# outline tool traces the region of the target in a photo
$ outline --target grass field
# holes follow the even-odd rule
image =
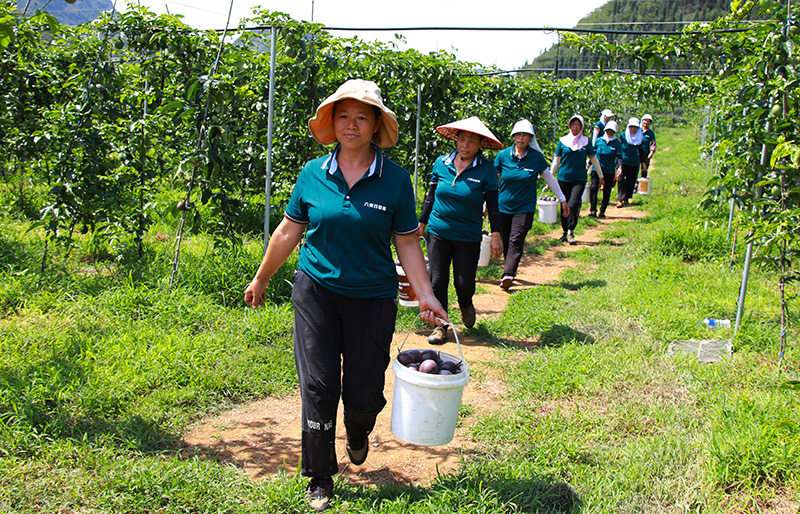
[[[710,365],[666,354],[672,340],[733,336],[731,331],[712,332],[696,322],[706,318],[735,318],[744,249],[739,247],[731,267],[726,212],[704,213],[696,208],[709,174],[691,129],[661,127],[651,195],[637,198],[649,215],[640,221],[614,225],[600,245],[571,254],[578,262],[555,286],[536,287],[514,294],[503,315],[480,326],[497,351],[514,407],[503,413],[482,415],[471,431],[483,457],[465,462],[458,474],[440,476],[431,488],[391,487],[373,489],[343,485],[331,511],[367,513],[560,513],[797,512],[800,495],[800,391],[791,385],[800,366],[797,332],[792,329],[782,368],[778,366],[780,315],[777,279],[755,266],[751,272],[744,319],[731,360]],[[249,400],[289,392],[296,384],[291,343],[292,312],[285,300],[291,263],[270,284],[271,305],[258,312],[245,309],[240,298],[262,252],[256,243],[239,250],[214,250],[212,239],[198,236],[185,244],[179,288],[167,293],[173,230],[166,222],[148,242],[145,258],[92,262],[77,255],[40,279],[41,238],[9,214],[0,227],[0,512],[251,513],[306,513],[305,479],[296,475],[254,483],[238,469],[209,460],[180,458],[181,433],[193,420]],[[520,350],[509,342],[523,338],[540,343]],[[412,321],[404,312],[398,331]]]

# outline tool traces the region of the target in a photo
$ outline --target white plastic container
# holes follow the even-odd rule
[[[638,180],[638,186],[637,193],[640,194],[646,195],[650,194],[651,179],[649,178],[640,177]]]
[[[419,372],[404,366],[395,358],[392,367],[395,377],[394,391],[392,401],[391,432],[397,438],[408,443],[426,446],[437,446],[449,443],[454,436],[463,390],[469,379],[468,364],[459,357],[440,351],[440,359],[460,363],[461,372],[454,375],[438,375]]]
[[[400,264],[398,259],[395,263],[398,276],[398,301],[401,306],[410,307],[415,307],[420,305],[415,292],[408,279],[402,266]],[[430,276],[430,265],[426,256],[425,258],[426,268]]]
[[[558,218],[558,201],[549,201],[537,200],[538,216],[538,221],[545,223],[556,223]]]
[[[584,188],[581,199],[582,203],[585,203],[590,201],[590,186],[589,182],[587,182]]]
[[[491,236],[485,230],[482,235],[482,239],[480,248],[480,252],[478,262],[478,267],[486,267],[489,265],[491,254],[490,248]]]

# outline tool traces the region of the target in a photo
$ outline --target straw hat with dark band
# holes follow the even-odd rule
[[[373,136],[372,140],[377,146],[385,148],[393,146],[398,141],[398,124],[394,112],[384,105],[380,89],[374,82],[360,79],[352,79],[342,84],[335,93],[324,100],[319,106],[314,117],[309,120],[309,129],[316,140],[323,145],[328,145],[336,142],[333,124],[333,114],[335,102],[346,99],[354,99],[378,108],[382,112],[380,129]]]
[[[481,148],[493,150],[500,150],[505,147],[484,124],[476,115],[472,117],[436,127],[436,131],[441,135],[452,140],[456,140],[459,131],[471,132],[482,137]]]

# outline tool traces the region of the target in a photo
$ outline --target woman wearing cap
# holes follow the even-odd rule
[[[583,133],[584,123],[582,116],[576,114],[571,117],[568,123],[569,132],[560,138],[555,153],[551,168],[553,174],[557,177],[559,185],[568,202],[569,208],[568,216],[562,211],[562,225],[563,233],[561,240],[575,245],[574,230],[578,222],[582,199],[582,195],[586,186],[587,176],[587,158],[594,167],[592,171],[598,175],[600,187],[604,185],[604,181],[599,163],[596,158],[594,148],[591,142]]]
[[[651,114],[645,114],[641,120],[642,141],[643,151],[648,154],[641,160],[641,177],[647,178],[649,169],[650,162],[656,149],[656,137],[653,130],[649,128],[653,122]]]
[[[595,125],[593,129],[593,136],[592,143],[595,144],[596,140],[604,134],[604,130],[607,123],[611,120],[614,115],[610,109],[604,109],[602,112],[598,121]]]
[[[494,162],[499,181],[499,199],[500,224],[505,264],[500,287],[506,291],[511,286],[517,271],[523,252],[525,238],[532,225],[537,199],[539,174],[562,204],[562,212],[569,215],[569,206],[556,180],[553,176],[538,144],[532,124],[526,118],[514,124],[511,135],[514,140],[513,145],[498,152]]]
[[[622,162],[620,177],[618,183],[617,208],[629,205],[629,201],[632,197],[638,176],[639,165],[642,159],[647,155],[642,145],[643,141],[642,132],[640,129],[640,123],[638,118],[630,118],[626,129],[620,137]]]
[[[609,121],[604,128],[604,135],[596,140],[595,147],[596,155],[601,167],[604,181],[603,192],[603,196],[600,205],[599,214],[597,214],[598,193],[601,188],[599,179],[596,174],[592,174],[590,188],[590,216],[596,215],[601,218],[605,218],[605,212],[609,203],[613,187],[614,177],[617,169],[621,164],[621,142],[616,138],[617,124],[613,121]]]
[[[502,253],[502,241],[499,229],[499,215],[497,207],[497,175],[493,163],[482,156],[481,149],[501,149],[502,145],[486,126],[475,116],[436,128],[437,132],[445,137],[456,141],[456,150],[449,154],[441,156],[434,161],[429,189],[422,208],[419,223],[419,236],[428,231],[427,247],[432,287],[437,299],[446,309],[448,305],[449,268],[452,262],[454,283],[463,324],[468,328],[474,325],[476,318],[475,309],[472,300],[476,286],[475,277],[482,238],[483,212],[486,204],[492,233],[490,247],[492,255],[497,259]],[[447,326],[438,326],[427,340],[432,344],[444,344],[447,339]]]
[[[264,292],[269,280],[306,235],[293,278],[294,348],[302,401],[302,443],[301,474],[312,478],[306,493],[314,510],[326,510],[332,497],[332,475],[339,471],[334,442],[339,395],[342,399],[347,440],[346,453],[356,466],[364,462],[369,448],[368,437],[386,401],[383,395],[385,369],[390,361],[390,347],[395,325],[398,280],[390,246],[392,235],[397,254],[419,299],[420,318],[433,325],[436,317],[447,320],[447,315],[432,292],[418,239],[414,195],[409,173],[382,155],[378,147],[391,147],[399,138],[395,114],[383,104],[379,87],[371,81],[349,80],[321,104],[308,124],[313,137],[323,145],[337,143],[332,153],[308,162],[301,170],[281,224],[274,231],[260,267],[245,292],[245,303],[254,307],[264,304]]]

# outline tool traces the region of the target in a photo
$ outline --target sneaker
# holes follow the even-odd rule
[[[350,461],[355,465],[360,465],[364,463],[367,457],[369,446],[369,442],[367,437],[355,444],[348,436],[346,446],[346,451]]]
[[[604,212],[602,211],[598,214],[598,218],[602,218],[600,219],[606,218],[606,216]]]
[[[514,279],[514,277],[509,275],[505,275],[504,277],[503,275],[500,285],[501,289],[506,290],[508,290],[511,286]]]
[[[438,345],[445,344],[447,340],[447,326],[437,326],[428,338],[428,343],[434,345]]]
[[[461,309],[461,313],[462,321],[466,328],[470,328],[473,327],[476,321],[476,314],[475,309],[473,303],[467,307]]]
[[[574,245],[576,244],[576,240],[575,240],[573,231],[569,231],[567,234],[567,241],[570,245]]]
[[[598,216],[596,212],[595,211],[591,211],[588,213],[588,217],[597,218]]]
[[[565,231],[560,238],[559,240],[562,242],[567,242],[567,234]]]
[[[327,477],[325,478],[312,478],[307,488],[306,496],[308,497],[310,507],[318,512],[328,509],[333,495],[333,481],[331,477]]]

